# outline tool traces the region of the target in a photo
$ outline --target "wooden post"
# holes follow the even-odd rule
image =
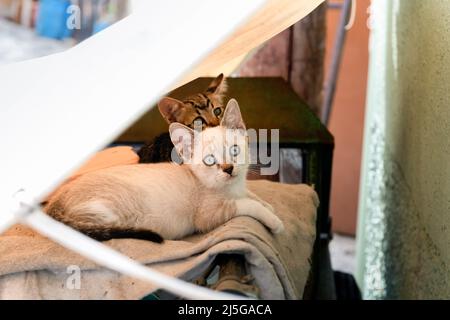
[[[320,116],[323,99],[324,69],[326,30],[326,17],[327,3],[325,2],[315,10],[295,25],[291,27],[291,62],[288,79],[295,92],[304,99],[313,110],[316,115]]]

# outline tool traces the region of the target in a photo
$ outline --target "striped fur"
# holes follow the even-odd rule
[[[221,74],[213,80],[204,92],[192,95],[187,97],[181,101],[173,98],[165,97],[159,102],[158,107],[163,118],[169,123],[178,122],[194,129],[194,121],[202,121],[202,128],[218,126],[222,118],[224,111],[223,101],[227,86],[223,74]],[[155,138],[150,142],[145,144],[138,152],[140,163],[154,163],[171,161],[171,154],[173,145],[167,132]]]

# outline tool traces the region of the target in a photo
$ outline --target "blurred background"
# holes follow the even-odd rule
[[[68,48],[98,32],[124,17],[128,11],[128,1],[120,0],[42,0],[0,0],[0,63],[8,63],[51,54]]]

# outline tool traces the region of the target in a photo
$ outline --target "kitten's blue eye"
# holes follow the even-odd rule
[[[238,145],[234,145],[230,147],[229,152],[230,150],[230,155],[234,157],[238,155],[239,155],[240,151],[240,147]]]
[[[215,159],[214,155],[208,155],[203,158],[203,160],[204,164],[208,166],[212,166],[212,165],[216,164],[216,157]]]

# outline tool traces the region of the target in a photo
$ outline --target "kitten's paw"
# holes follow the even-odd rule
[[[272,206],[268,204],[272,210],[266,207],[261,201],[247,198],[243,199],[236,200],[237,207],[236,216],[249,216],[254,218],[260,222],[270,230],[274,234],[282,232],[284,230],[284,226],[281,220],[274,214]]]
[[[275,211],[272,205],[269,203],[263,200],[253,193],[249,191],[248,192],[248,197],[251,199],[255,200],[261,204],[266,208],[273,213],[275,212]]]
[[[267,202],[263,201],[260,203],[262,203],[264,207],[271,211],[273,214],[275,211],[272,205]]]
[[[274,218],[274,222],[271,224],[270,228],[272,233],[274,234],[278,234],[283,232],[285,228],[283,223],[279,218],[275,216]]]

